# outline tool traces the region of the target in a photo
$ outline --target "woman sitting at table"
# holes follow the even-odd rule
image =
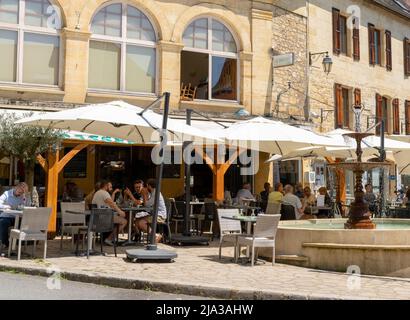
[[[304,191],[304,196],[302,200],[303,205],[305,208],[304,212],[306,213],[304,214],[312,214],[312,206],[313,208],[316,204],[316,198],[314,194],[312,193],[311,188],[307,186],[307,187],[304,188],[303,193]]]
[[[403,206],[409,207],[410,205],[410,188],[408,189],[407,190],[405,196],[403,199]]]
[[[330,209],[332,201],[329,195],[326,187],[322,187],[318,189],[319,194],[317,202],[317,206],[319,207],[323,207],[321,206],[325,205],[323,206],[327,208],[319,208],[318,213],[318,218],[328,218],[330,214]],[[319,203],[319,197],[321,197],[325,199]]]

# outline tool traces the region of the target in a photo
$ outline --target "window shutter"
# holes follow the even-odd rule
[[[356,23],[354,23],[353,34],[353,58],[355,61],[359,61],[360,59],[360,26],[356,26]]]
[[[334,8],[332,9],[333,25],[333,52],[338,55],[340,54],[341,50],[341,38],[340,19],[340,12],[338,9]]]
[[[382,97],[380,94],[376,94],[376,124],[378,124],[383,118],[382,101]],[[380,126],[377,126],[376,129],[376,134],[379,135],[380,133]]]
[[[408,100],[406,100],[405,103],[405,113],[406,131],[406,135],[410,135],[410,101]]]
[[[404,66],[405,74],[406,76],[410,76],[410,40],[407,38],[405,38],[404,41]]]
[[[361,105],[361,90],[357,88],[354,91],[354,101],[355,105]]]
[[[344,121],[343,112],[343,100],[342,87],[340,84],[336,84],[335,87],[335,127],[338,128],[343,128]]]
[[[375,44],[374,29],[374,25],[372,24],[368,24],[369,38],[369,61],[371,65],[375,65],[376,61],[375,56],[376,52],[375,51]]]
[[[391,32],[387,30],[386,31],[385,33],[386,37],[386,69],[389,71],[393,70],[392,69],[392,43]]]
[[[393,102],[393,134],[400,135],[400,118],[399,103],[399,99],[394,99]]]

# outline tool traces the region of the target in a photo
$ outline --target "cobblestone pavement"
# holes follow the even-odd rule
[[[107,256],[92,256],[88,261],[86,257],[77,257],[71,252],[69,240],[66,241],[62,253],[59,249],[59,240],[49,241],[48,256],[46,260],[30,258],[24,255],[19,263],[14,256],[10,259],[6,257],[0,258],[0,270],[14,269],[34,274],[40,273],[44,275],[52,268],[58,268],[66,279],[97,283],[121,287],[148,288],[165,292],[238,299],[252,298],[267,299],[410,299],[410,279],[396,278],[389,278],[370,276],[353,277],[346,274],[316,270],[280,264],[273,265],[269,262],[261,262],[251,268],[249,264],[234,264],[233,259],[233,248],[228,247],[223,249],[223,258],[219,262],[217,244],[213,243],[209,246],[185,247],[172,247],[160,244],[160,247],[176,251],[178,256],[174,263],[133,263],[126,260],[125,248],[119,248],[118,258],[114,257],[111,247],[103,247],[107,252]],[[38,247],[37,256],[41,257],[42,249],[42,244]]]

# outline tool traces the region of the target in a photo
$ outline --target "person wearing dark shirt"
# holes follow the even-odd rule
[[[261,193],[260,191],[261,203],[261,208],[264,213],[266,211],[269,195],[271,191],[271,187],[270,183],[266,182],[264,185],[264,189]]]
[[[140,205],[143,203],[144,197],[144,182],[141,180],[136,180],[134,183],[134,191],[131,191],[131,190],[127,188],[124,193],[125,193],[125,200],[131,200],[136,205]]]

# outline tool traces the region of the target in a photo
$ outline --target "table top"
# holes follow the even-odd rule
[[[1,209],[0,211],[6,213],[6,214],[17,215],[21,216],[23,214],[23,210],[9,209]]]
[[[226,219],[239,221],[246,222],[256,222],[257,217],[255,216],[241,216],[237,215],[239,216],[222,216],[222,218]]]
[[[120,207],[121,210],[126,211],[145,211],[149,212],[154,208],[150,207],[141,206],[137,207]]]

